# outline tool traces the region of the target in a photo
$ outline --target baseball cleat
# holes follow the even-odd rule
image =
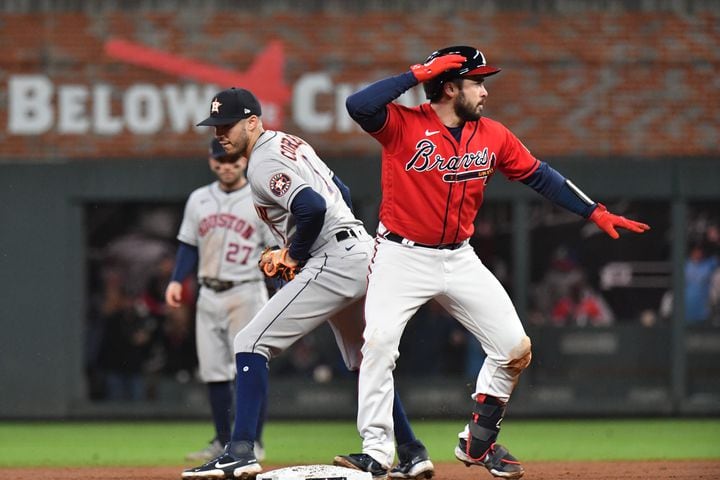
[[[389,477],[396,479],[410,479],[414,480],[431,479],[434,475],[434,466],[430,459],[427,451],[424,445],[418,440],[398,446],[398,464],[390,470]]]
[[[333,463],[334,465],[368,472],[371,474],[374,480],[383,480],[387,478],[388,470],[368,454],[359,453],[357,454],[353,454],[336,456]]]
[[[455,449],[455,456],[468,467],[475,465],[484,466],[495,477],[511,479],[517,479],[523,476],[524,470],[521,464],[515,457],[511,455],[507,448],[499,444],[492,444],[490,448],[482,458],[478,459],[473,458],[466,454],[465,450],[466,444],[466,440],[461,438],[459,444]]]
[[[213,439],[204,449],[197,451],[189,453],[185,456],[185,460],[194,462],[197,461],[207,461],[216,457],[222,454],[224,449],[223,445],[216,439]]]
[[[258,473],[262,473],[262,467],[257,461],[252,451],[252,447],[248,444],[246,449],[241,444],[241,451],[245,450],[248,452],[238,455],[233,454],[230,450],[230,442],[225,448],[222,454],[202,465],[182,472],[182,479],[232,479],[247,480],[254,479]],[[241,442],[249,444],[251,442]]]

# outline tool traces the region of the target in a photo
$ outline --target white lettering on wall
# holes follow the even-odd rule
[[[297,125],[305,131],[313,133],[325,132],[329,130],[333,121],[333,116],[331,113],[318,111],[317,105],[319,96],[332,94],[332,82],[329,75],[322,73],[312,73],[302,76],[294,86],[293,101],[293,118]]]
[[[54,114],[51,104],[51,100],[53,93],[53,85],[47,77],[38,75],[19,75],[10,77],[8,84],[8,133],[19,135],[32,135],[45,132],[52,127]]]
[[[183,133],[187,131],[189,126],[193,126],[206,117],[208,113],[209,103],[212,97],[217,91],[216,87],[207,85],[202,92],[198,85],[187,85],[182,88],[177,85],[166,85],[163,91],[168,109],[168,121],[173,131],[177,133]],[[201,131],[207,131],[206,127]]]
[[[85,87],[78,85],[67,85],[58,91],[58,132],[62,134],[80,134],[85,133],[89,130],[90,122],[87,116],[87,112],[85,107],[87,102],[88,92]]]
[[[144,84],[137,84],[130,87],[123,99],[123,108],[126,113],[126,118],[128,129],[132,132],[138,134],[152,134],[158,132],[162,127],[164,116],[161,107],[160,93],[154,85]]]
[[[150,84],[134,84],[124,91],[115,90],[111,85],[97,84],[92,86],[76,85],[54,85],[50,79],[43,75],[16,75],[10,77],[8,84],[8,133],[16,135],[36,135],[54,130],[63,135],[94,133],[99,135],[110,136],[119,134],[124,130],[144,135],[157,133],[167,125],[175,132],[182,133],[191,128],[206,134],[207,130],[194,125],[207,115],[209,103],[219,87],[212,85],[167,85],[160,87]]]
[[[177,133],[184,133],[191,129],[200,134],[208,134],[208,129],[194,125],[207,115],[209,103],[219,88],[215,85],[159,85],[136,83],[124,90],[102,83],[89,86],[76,84],[56,85],[45,75],[13,75],[8,80],[8,132],[13,135],[34,135],[52,131],[65,135],[93,134],[107,136],[118,135],[125,131],[140,135],[151,135],[168,128]],[[302,76],[294,85],[291,107],[293,120],[301,131],[312,133],[338,132],[347,133],[360,130],[345,110],[345,99],[362,86],[348,83],[335,83],[331,75],[324,72],[312,72]],[[272,99],[262,99],[263,119],[271,125],[279,118],[281,105],[274,104]],[[421,88],[413,88],[397,99],[400,104],[415,105],[425,101]]]
[[[99,84],[94,87],[93,118],[93,122],[94,132],[98,134],[110,136],[115,135],[121,132],[123,128],[123,119],[119,117],[113,117],[112,112],[112,95],[113,91],[111,86],[104,84]]]

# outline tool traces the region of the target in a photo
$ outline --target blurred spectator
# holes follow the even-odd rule
[[[709,296],[710,304],[710,320],[712,325],[716,326],[720,326],[720,268],[716,268],[710,280],[710,292]]]
[[[104,326],[98,359],[98,365],[104,374],[107,400],[125,400],[136,401],[145,399],[144,367],[150,355],[153,337],[158,325],[157,319],[151,316],[140,300],[127,292],[125,278],[116,270],[108,270],[105,276],[103,302],[100,309],[101,321]]]
[[[685,266],[685,320],[687,324],[696,325],[707,323],[714,325],[720,325],[720,258],[708,255],[706,243],[702,242],[692,242]],[[660,318],[672,320],[674,299],[672,290],[667,290],[661,300],[659,311]]]
[[[709,284],[709,295],[710,323],[715,326],[720,326],[720,265],[714,271],[711,276]],[[720,262],[720,225],[714,221],[707,226],[705,233],[706,254]]]
[[[183,297],[181,308],[168,308],[164,298],[165,288],[170,280],[174,266],[175,258],[170,254],[164,254],[153,269],[148,269],[148,278],[146,287],[140,295],[143,308],[158,321],[159,325],[156,337],[153,342],[151,358],[146,366],[146,372],[151,375],[152,384],[148,385],[151,394],[159,375],[171,376],[181,383],[186,383],[193,377],[197,364],[197,357],[195,347],[194,324],[195,292],[197,288],[194,277],[190,276],[185,282],[184,287],[188,294]]]
[[[475,222],[475,227],[473,235],[470,239],[470,243],[473,248],[483,263],[496,277],[509,293],[511,293],[512,280],[508,263],[501,255],[499,251],[499,243],[503,243],[496,229],[496,225],[491,221],[485,218],[479,216]]]
[[[197,358],[194,331],[194,310],[188,304],[178,308],[169,309],[162,328],[161,348],[162,356],[162,362],[159,369],[163,374],[171,376],[182,383],[189,381],[193,376],[197,366]]]
[[[689,254],[685,266],[685,319],[688,324],[698,324],[709,320],[711,316],[711,281],[719,265],[717,257],[707,255],[706,245],[700,241],[691,245]]]
[[[571,287],[584,279],[584,274],[582,270],[568,248],[562,245],[556,249],[551,258],[549,267],[539,283],[533,289],[532,310],[530,314],[530,322],[534,324],[547,324],[553,316],[553,311],[561,298],[569,298]]]
[[[150,278],[155,272],[155,268],[162,259],[173,255],[175,248],[172,240],[174,236],[176,217],[173,211],[166,208],[157,208],[147,212],[142,212],[136,224],[130,227],[129,232],[116,238],[110,242],[104,250],[105,262],[111,262],[123,270],[123,275],[127,283],[127,288],[130,293],[139,294],[148,284]]]
[[[648,328],[654,327],[658,325],[658,314],[654,310],[650,309],[646,309],[641,312],[639,318],[639,322],[641,326]]]
[[[155,396],[157,383],[161,376],[170,376],[179,381],[187,381],[193,378],[197,364],[194,341],[194,297],[190,294],[184,307],[169,313],[164,300],[164,290],[170,278],[174,264],[174,236],[177,220],[177,208],[161,206],[148,209],[142,206],[134,216],[129,214],[125,205],[123,209],[109,210],[95,222],[103,227],[102,219],[106,219],[104,229],[94,231],[96,250],[91,267],[90,300],[85,352],[85,359],[89,396],[92,400],[152,400]],[[118,223],[108,222],[106,218],[117,218],[121,210],[134,219],[118,230]],[[193,279],[188,279],[187,292],[197,290]],[[117,230],[107,238],[107,232],[111,227]],[[92,278],[92,271],[99,273],[97,281]]]
[[[705,240],[707,243],[708,250],[708,254],[714,256],[720,256],[720,226],[716,223],[710,223],[707,227],[705,234]]]
[[[157,317],[164,317],[168,314],[168,310],[164,296],[165,289],[171,277],[174,266],[174,258],[170,252],[164,252],[156,262],[148,268],[144,274],[147,278],[144,289],[140,293],[143,303],[150,313]]]
[[[556,326],[607,326],[612,324],[615,319],[611,309],[601,295],[588,284],[584,276],[581,276],[568,286],[568,292],[556,301],[551,313],[552,324]]]

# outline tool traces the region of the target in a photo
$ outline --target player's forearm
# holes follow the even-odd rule
[[[528,177],[522,181],[556,204],[590,220],[611,237],[616,239],[621,236],[616,230],[617,226],[637,233],[642,233],[650,229],[649,225],[629,219],[609,212],[605,206],[593,201],[575,185],[545,163],[541,162],[540,166]]]
[[[378,81],[349,96],[346,101],[346,107],[349,114],[365,131],[374,132],[378,130],[384,125],[386,117],[386,105],[393,101],[406,91],[418,84],[417,79],[410,71],[405,73]]]
[[[296,231],[294,235],[288,252],[291,258],[300,262],[303,262],[308,259],[310,250],[322,230],[325,218],[326,203],[322,196],[316,192],[311,188],[303,188],[292,201],[291,212],[295,218],[296,224]]]
[[[176,256],[175,266],[171,277],[171,281],[182,282],[195,268],[198,262],[199,256],[198,247],[182,242],[180,242]]]
[[[570,181],[551,167],[546,162],[541,162],[539,166],[534,173],[522,181],[523,182],[554,203],[564,208],[585,218],[589,217],[598,205]]]

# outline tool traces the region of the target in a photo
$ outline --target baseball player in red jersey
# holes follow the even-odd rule
[[[472,399],[475,405],[454,452],[464,464],[485,466],[494,477],[519,478],[525,473],[519,461],[496,441],[506,405],[522,371],[531,363],[531,344],[507,293],[467,242],[473,233],[473,222],[482,203],[486,183],[496,171],[524,183],[557,204],[592,221],[613,238],[618,238],[617,226],[641,233],[650,227],[614,214],[591,199],[546,163],[535,158],[503,124],[481,116],[488,96],[483,80],[501,69],[487,65],[483,53],[470,46],[453,46],[433,52],[423,64],[413,65],[407,73],[381,80],[348,97],[346,104],[351,117],[382,145],[382,198],[375,253],[371,263],[365,309],[366,324],[359,381],[358,429],[363,439],[363,453],[337,456],[334,463],[374,473],[390,467],[395,453],[392,425],[393,371],[403,330],[415,311],[430,299],[435,299],[478,339],[487,356],[478,375]],[[392,102],[417,83],[422,83],[429,103],[410,108]]]

